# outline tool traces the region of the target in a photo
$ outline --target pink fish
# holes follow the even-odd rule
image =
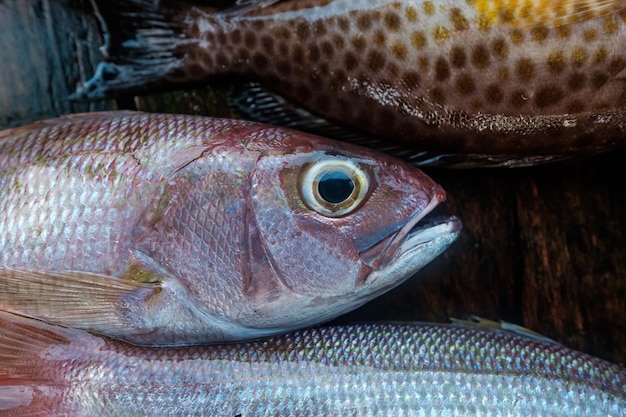
[[[0,132],[0,306],[4,309],[146,345],[176,345],[256,338],[322,322],[359,306],[407,279],[451,244],[459,233],[460,223],[455,217],[425,224],[422,218],[444,199],[444,191],[421,171],[388,156],[286,129],[247,122],[175,115],[114,112],[70,116]]]
[[[622,417],[626,415],[626,372],[624,368],[556,344],[491,330],[427,324],[377,324],[308,329],[262,341],[235,344],[176,348],[141,348],[86,333],[0,312],[0,416],[208,416],[212,417],[303,416],[399,416],[454,417],[498,416],[519,417]]]

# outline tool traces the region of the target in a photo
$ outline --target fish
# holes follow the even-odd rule
[[[97,12],[104,24],[106,58],[93,77],[79,87],[74,99],[95,99],[123,94],[143,94],[193,83],[230,76],[257,81],[256,89],[239,101],[251,109],[243,115],[274,124],[288,115],[287,126],[307,126],[328,131],[335,125],[342,127],[335,138],[368,135],[374,147],[395,149],[419,165],[441,164],[458,159],[487,165],[522,166],[623,148],[626,142],[626,0],[539,0],[522,2],[510,0],[278,0],[250,1],[247,5],[222,9],[194,3],[139,0],[97,1]]]
[[[80,330],[56,326],[0,311],[0,415],[91,416],[265,416],[398,416],[467,417],[484,416],[623,417],[626,413],[626,371],[623,367],[556,344],[487,329],[457,327],[444,324],[361,324],[306,329],[264,340],[240,343],[172,348],[138,347]]]
[[[446,198],[444,190],[417,168],[385,155],[287,129],[250,122],[192,116],[121,111],[72,115],[0,132],[0,309],[125,340],[140,345],[168,346],[252,339],[326,321],[354,308],[400,284],[446,249],[460,233],[461,223],[455,216],[424,217]]]

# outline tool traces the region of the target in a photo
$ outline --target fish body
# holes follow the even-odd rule
[[[454,217],[425,224],[420,220],[444,198],[444,191],[421,171],[387,156],[286,129],[248,122],[175,115],[160,115],[131,112],[77,114],[0,132],[0,305],[4,309],[116,337],[138,344],[174,345],[254,338],[324,321],[356,307],[402,282],[447,247],[457,236],[461,225]]]
[[[444,325],[410,324],[358,325],[308,329],[262,341],[235,344],[155,349],[136,347],[77,330],[58,327],[2,312],[0,318],[0,415],[90,416],[99,415],[133,416],[140,415],[179,416],[376,416],[387,415],[447,417],[502,416],[622,417],[626,415],[626,372],[624,368],[561,346],[501,332]]]
[[[260,80],[264,86],[321,117],[380,137],[397,141],[417,151],[435,149],[448,153],[521,156],[582,154],[626,144],[626,0],[538,0],[533,2],[464,0],[309,0],[265,1],[233,11],[222,11],[186,4],[153,6],[153,2],[137,0],[128,2],[102,2],[99,8],[111,35],[109,75],[94,78],[81,93],[86,98],[203,80],[217,75],[234,74]]]

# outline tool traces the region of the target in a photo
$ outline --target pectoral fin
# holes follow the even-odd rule
[[[78,271],[56,271],[15,268],[0,269],[0,309],[70,327],[78,328],[124,339],[126,335],[141,333],[146,330],[142,323],[143,315],[137,314],[137,310],[145,309],[146,302],[161,291],[161,283],[143,276],[138,272],[130,279],[122,279],[105,275]],[[128,311],[134,312],[129,316]]]

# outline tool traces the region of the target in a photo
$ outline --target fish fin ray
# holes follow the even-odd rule
[[[499,321],[495,321],[476,316],[471,316],[464,320],[465,319],[450,318],[450,320],[454,325],[469,328],[473,328],[490,329],[498,331],[503,331],[507,333],[547,343],[560,345],[556,340],[551,339],[525,327],[501,320]]]
[[[279,94],[268,89],[258,82],[248,81],[233,82],[228,94],[228,104],[232,112],[241,116],[242,118],[268,124],[281,126],[366,147],[373,147],[380,151],[411,160],[416,160],[418,165],[423,152],[413,149],[408,149],[404,146],[385,139],[346,128],[339,124],[312,113]]]
[[[84,332],[46,323],[4,311],[0,311],[0,415],[27,416],[50,415],[51,410],[58,404],[59,397],[68,384],[62,374],[62,364],[53,357],[55,347],[59,347],[77,360],[97,338]]]
[[[234,6],[224,10],[220,11],[220,13],[232,16],[242,16],[260,9],[266,8],[285,0],[237,0]]]
[[[245,118],[259,122],[287,127],[337,139],[350,140],[354,141],[361,137],[361,134],[346,129],[328,120],[314,114],[302,108],[288,99],[266,88],[258,82],[250,81],[234,81],[228,93],[228,102],[233,112],[241,115]]]
[[[106,61],[99,63],[92,77],[77,87],[76,91],[69,98],[75,101],[97,100],[125,93],[154,91],[155,85],[182,65],[181,60],[187,50],[187,46],[195,41],[185,37],[183,29],[184,23],[174,7],[170,8],[153,0],[93,0],[94,13],[101,26],[103,44],[100,49]]]
[[[127,335],[135,335],[140,332],[137,327],[137,323],[130,322],[124,313],[131,306],[142,306],[146,299],[159,293],[161,283],[129,279],[125,280],[100,274],[75,271],[53,271],[18,268],[5,268],[0,270],[0,309],[66,326],[102,333],[115,337],[123,338]],[[136,277],[142,277],[137,272]]]
[[[457,154],[435,150],[422,149],[417,145],[390,141],[386,139],[344,127],[334,122],[316,115],[300,107],[286,98],[266,88],[260,82],[235,80],[231,84],[226,100],[231,113],[241,118],[258,122],[281,126],[370,148],[401,158],[418,167],[438,166],[448,168],[504,167],[525,166],[552,162],[568,158],[563,155],[528,156],[520,155],[505,155]]]

